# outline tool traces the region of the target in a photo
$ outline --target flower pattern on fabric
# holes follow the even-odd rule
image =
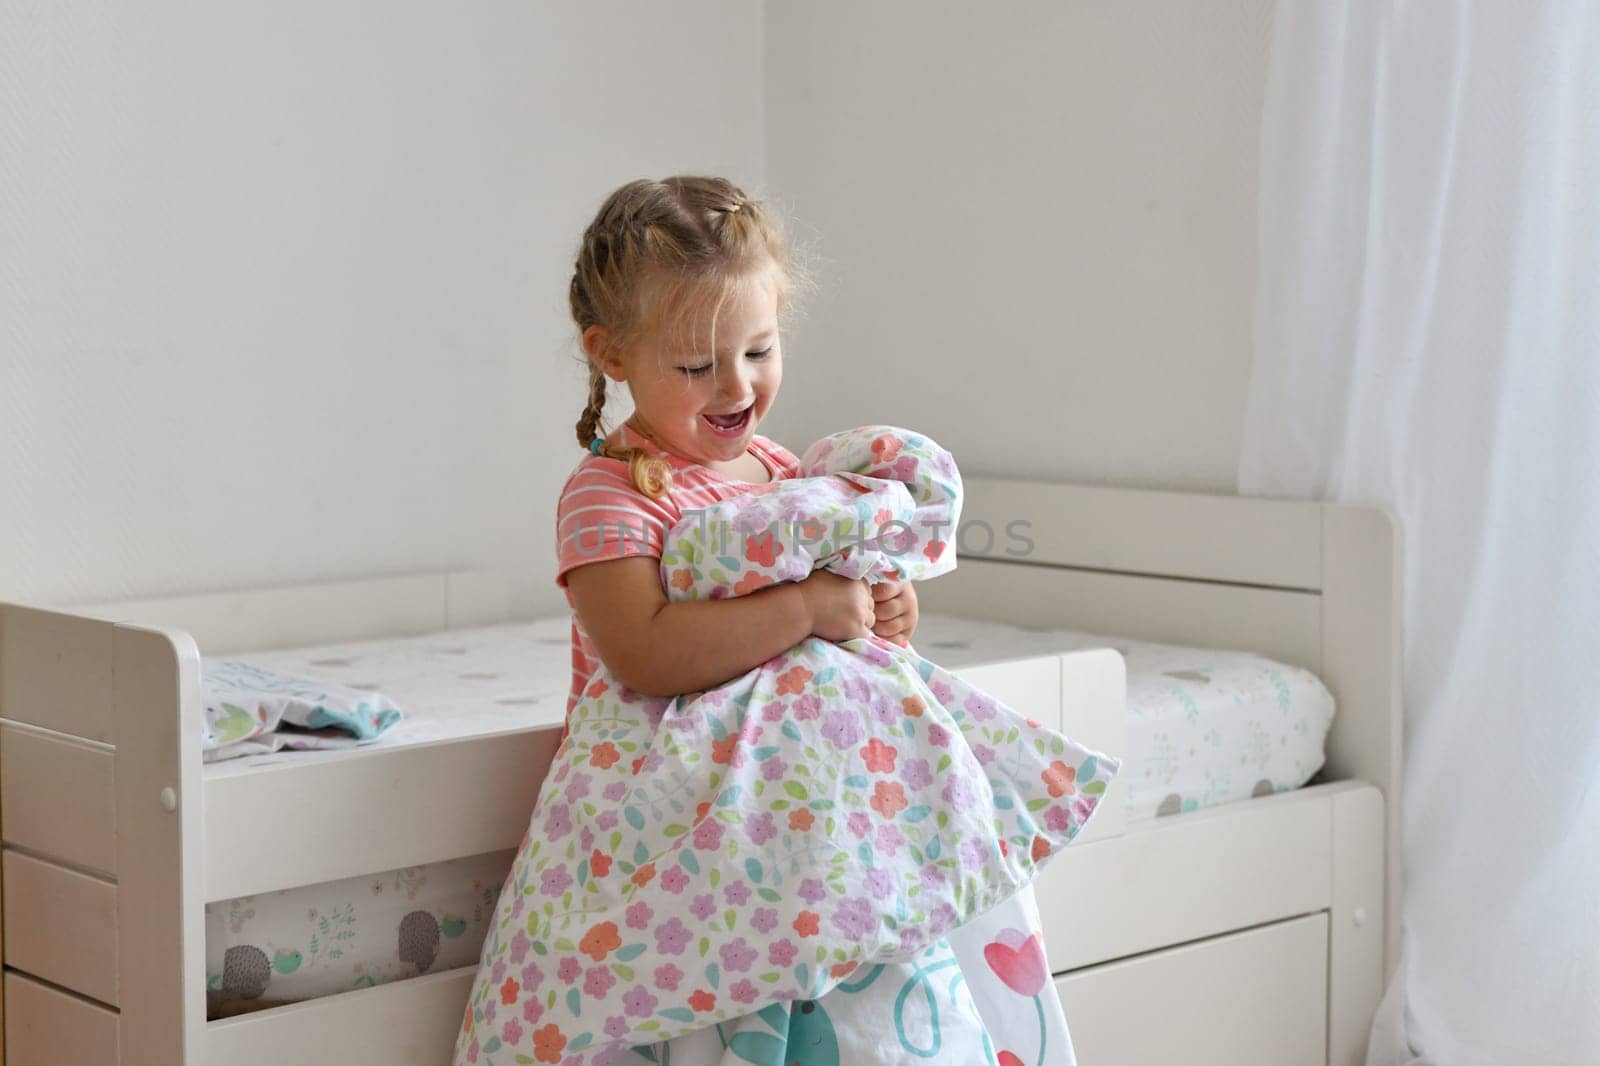
[[[667,1040],[776,1003],[817,999],[861,965],[908,960],[1029,884],[1042,860],[1078,836],[1120,764],[1024,717],[914,652],[874,637],[837,644],[811,637],[740,677],[707,691],[665,700],[634,693],[603,670],[569,715],[568,735],[549,772],[486,941],[456,1050],[456,1063],[605,1063],[631,1047]],[[661,564],[662,583],[672,601],[738,596],[754,574],[775,582],[800,580],[820,565],[848,577],[924,579],[952,569],[962,483],[951,456],[925,436],[889,427],[867,427],[824,438],[802,458],[802,475],[687,516],[668,536]],[[514,981],[511,954],[530,951],[556,981]]]

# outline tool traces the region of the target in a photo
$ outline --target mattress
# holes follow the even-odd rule
[[[1055,652],[1110,647],[1124,655],[1128,670],[1127,748],[1122,772],[1129,820],[1171,815],[1304,785],[1319,768],[1335,705],[1326,688],[1312,673],[1251,654],[1162,645],[1060,630],[1038,630],[931,614],[921,618],[915,643],[920,653],[948,668]],[[216,1017],[474,963],[512,854],[502,852],[207,904],[206,933],[209,1014]],[[570,681],[569,620],[564,617],[433,634],[237,656],[266,669],[385,692],[405,711],[404,719],[366,747],[386,747],[519,731],[562,722]],[[329,752],[283,751],[206,764],[206,778],[245,772],[263,764],[333,757]]]

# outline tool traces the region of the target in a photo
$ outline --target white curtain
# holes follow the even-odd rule
[[[1600,1064],[1600,232],[1600,3],[1490,0],[1282,0],[1277,9],[1263,136],[1255,356],[1239,475],[1240,492],[1383,505],[1399,520],[1403,540],[1405,741],[1403,963],[1374,1028],[1369,1064]]]

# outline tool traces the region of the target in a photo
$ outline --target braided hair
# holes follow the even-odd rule
[[[637,179],[620,187],[609,196],[584,232],[569,289],[570,310],[581,335],[592,326],[606,327],[609,348],[620,351],[660,324],[692,290],[725,292],[737,277],[764,261],[774,264],[780,308],[789,285],[782,232],[768,211],[731,182],[718,177],[681,176],[658,180]],[[579,444],[599,455],[626,461],[636,489],[657,499],[671,487],[670,467],[662,458],[641,448],[606,443],[602,422],[608,382],[598,362],[590,360],[588,399],[575,428]]]

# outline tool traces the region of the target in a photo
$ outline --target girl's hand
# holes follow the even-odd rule
[[[874,623],[874,606],[872,594],[865,579],[849,579],[819,568],[798,584],[806,605],[813,635],[835,642],[868,636]]]
[[[919,609],[914,585],[910,580],[882,581],[871,587],[875,618],[871,631],[881,638],[903,646],[907,645],[919,619]]]

